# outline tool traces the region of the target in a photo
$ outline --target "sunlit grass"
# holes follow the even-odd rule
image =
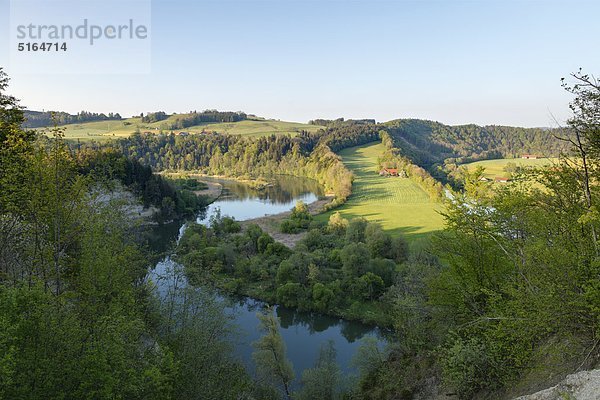
[[[70,124],[62,126],[65,130],[65,137],[68,139],[86,141],[104,141],[132,135],[137,131],[142,132],[158,133],[162,132],[166,133],[173,132],[178,133],[182,131],[192,134],[199,134],[203,132],[216,132],[225,134],[251,136],[253,137],[284,134],[295,135],[302,131],[315,132],[323,127],[301,123],[273,120],[255,119],[229,123],[208,123],[180,129],[171,130],[167,128],[172,122],[185,114],[171,115],[167,120],[151,123],[143,123],[139,117],[126,119],[119,121],[105,121]]]
[[[512,163],[522,167],[541,167],[548,166],[558,161],[556,158],[549,158],[527,159],[518,158],[514,159],[500,159],[486,160],[463,164],[466,167],[470,170],[473,170],[479,166],[485,168],[484,176],[493,180],[496,177],[502,177],[507,175],[505,168],[507,164]]]
[[[378,175],[378,157],[382,155],[385,150],[384,146],[379,143],[345,149],[340,152],[345,165],[354,172],[355,178],[352,189],[353,193],[344,205],[332,211],[320,215],[316,218],[325,222],[333,212],[339,211],[343,217],[350,219],[360,217],[380,223],[385,230],[393,234],[403,234],[407,239],[414,240],[427,236],[443,227],[443,218],[438,212],[443,208],[440,204],[430,200],[429,195],[410,179],[395,177],[383,177]]]

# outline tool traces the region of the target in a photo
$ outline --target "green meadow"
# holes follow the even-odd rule
[[[266,136],[274,134],[285,134],[296,135],[302,131],[315,132],[322,128],[321,126],[292,122],[273,120],[246,120],[232,123],[209,123],[190,127],[185,129],[188,132],[198,133],[204,131],[214,131],[225,134],[251,136]]]
[[[172,132],[166,127],[182,114],[171,116],[165,120],[152,123],[143,123],[139,117],[125,119],[118,121],[105,121],[70,124],[61,126],[65,131],[65,137],[69,139],[86,141],[90,140],[103,141],[123,137],[128,137],[137,131],[157,133],[162,132]],[[260,119],[253,119],[230,123],[208,123],[175,130],[173,132],[185,131],[194,134],[205,132],[216,132],[225,134],[251,136],[255,137],[276,134],[284,134],[295,135],[303,130],[313,132],[323,128],[320,126],[294,122]]]
[[[550,165],[558,160],[555,158],[549,158],[527,159],[515,158],[517,159],[500,159],[486,160],[463,164],[466,167],[470,170],[472,170],[480,166],[485,168],[484,176],[491,179],[498,177],[506,176],[507,174],[505,170],[506,164],[513,163],[518,166],[527,167],[542,167]]]
[[[355,177],[352,188],[352,194],[344,205],[329,212],[320,215],[316,218],[325,222],[333,212],[339,211],[343,217],[350,219],[360,217],[380,223],[385,230],[393,234],[402,234],[411,241],[427,236],[433,232],[442,229],[444,222],[443,217],[438,213],[442,208],[441,204],[431,201],[427,193],[411,180],[407,178],[391,177],[381,177],[378,173],[378,159],[385,150],[383,144],[377,143],[345,149],[339,153],[345,165],[354,173]]]

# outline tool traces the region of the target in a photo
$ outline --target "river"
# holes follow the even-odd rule
[[[301,312],[276,305],[275,311],[281,322],[281,333],[287,347],[287,354],[294,367],[297,379],[301,376],[302,371],[313,366],[317,358],[320,346],[330,340],[334,342],[337,353],[337,360],[344,375],[350,375],[355,372],[350,363],[359,346],[361,338],[370,337],[376,338],[381,344],[385,342],[379,329],[375,327],[311,312]],[[198,223],[205,223],[217,212],[234,218],[239,221],[275,214],[290,210],[299,199],[307,203],[315,201],[322,194],[318,185],[314,182],[296,178],[282,177],[277,179],[275,184],[262,190],[256,190],[238,182],[220,181],[223,186],[223,194],[196,218]],[[254,368],[252,357],[252,343],[259,338],[257,313],[265,306],[263,302],[245,297],[233,298],[221,298],[226,304],[226,312],[232,315],[233,321],[240,331],[235,348],[235,353],[251,372]],[[185,223],[178,222],[161,226],[155,229],[152,246],[155,250],[163,251],[185,231]],[[166,276],[173,267],[174,262],[167,256],[157,264],[150,277]]]

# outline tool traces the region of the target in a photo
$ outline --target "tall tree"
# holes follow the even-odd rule
[[[19,209],[19,203],[27,197],[25,191],[25,171],[27,164],[27,159],[31,154],[33,147],[34,133],[22,130],[20,125],[24,122],[23,109],[16,98],[6,93],[8,86],[9,79],[0,66],[0,187],[0,191],[3,195],[0,200],[0,211]]]
[[[297,400],[310,400],[314,399],[329,400],[339,399],[340,395],[341,372],[336,360],[336,350],[333,341],[330,340],[322,345],[319,351],[319,356],[313,368],[303,371],[302,376],[302,380],[303,388],[296,394]]]
[[[281,387],[287,399],[292,399],[291,384],[294,379],[294,375],[293,366],[286,356],[286,347],[280,332],[279,322],[272,308],[268,308],[264,313],[257,313],[260,323],[260,329],[264,334],[260,339],[253,344],[256,350],[253,354],[259,376],[266,381],[270,381]]]
[[[581,69],[571,75],[575,83],[568,83],[563,77],[562,82],[563,89],[576,96],[569,106],[573,114],[571,118],[567,121],[569,129],[572,134],[567,139],[571,144],[578,159],[569,163],[570,168],[577,176],[580,181],[588,215],[584,216],[583,220],[589,223],[592,233],[594,244],[597,254],[600,254],[598,243],[598,234],[596,225],[598,224],[598,211],[593,201],[592,186],[593,175],[597,178],[599,173],[600,145],[600,82],[592,75],[584,74]]]

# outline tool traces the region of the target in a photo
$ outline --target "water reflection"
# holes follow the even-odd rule
[[[317,193],[322,193],[315,181],[283,176],[277,178],[268,186],[261,189],[254,188],[240,182],[212,179],[224,186],[221,195],[214,203],[209,205],[205,212],[198,215],[197,222],[206,224],[215,213],[220,212],[221,215],[233,217],[239,221],[257,218],[289,211],[295,204],[297,200],[301,200],[308,204],[318,199]]]
[[[160,254],[172,249],[178,237],[179,232],[184,222],[179,220],[173,222],[154,227],[154,228],[147,231],[145,235],[146,241],[150,249]]]
[[[302,312],[277,305],[275,311],[281,322],[282,334],[288,350],[288,356],[292,363],[298,378],[304,369],[312,367],[317,358],[320,345],[330,340],[334,341],[342,371],[347,374],[352,373],[351,360],[360,343],[359,339],[363,337],[376,337],[384,344],[380,331],[376,328],[359,323],[311,312]],[[211,215],[217,210],[240,221],[269,214],[274,214],[291,209],[297,200],[301,199],[308,203],[313,202],[322,193],[316,182],[290,177],[279,177],[273,185],[261,190],[236,182],[219,180],[224,187],[224,194],[204,212],[198,215],[197,222],[206,223]],[[240,329],[239,341],[235,347],[237,355],[249,369],[253,369],[252,343],[259,338],[257,313],[266,306],[265,302],[238,296],[217,296],[226,306],[225,311]],[[149,244],[153,250],[162,253],[168,252],[172,246],[185,230],[185,222],[178,221],[173,223],[156,227],[149,237]],[[185,280],[179,279],[173,281],[172,271],[176,271],[180,267],[166,255],[148,276],[156,283],[158,293],[162,296],[170,295],[165,285],[173,284],[180,286],[186,284]]]
[[[278,176],[272,180],[270,184],[261,188],[254,187],[241,182],[211,178],[205,179],[223,184],[223,192],[219,200],[222,201],[233,200],[237,201],[252,200],[260,200],[269,204],[279,205],[292,203],[308,194],[313,194],[318,197],[323,195],[322,189],[316,181],[288,176]]]
[[[310,334],[312,334],[325,331],[330,328],[339,326],[341,335],[349,342],[352,343],[360,339],[367,334],[375,332],[373,326],[367,325],[354,321],[348,321],[319,313],[311,312],[302,312],[281,306],[277,306],[276,314],[280,319],[282,328],[286,329],[292,326],[304,326]]]

